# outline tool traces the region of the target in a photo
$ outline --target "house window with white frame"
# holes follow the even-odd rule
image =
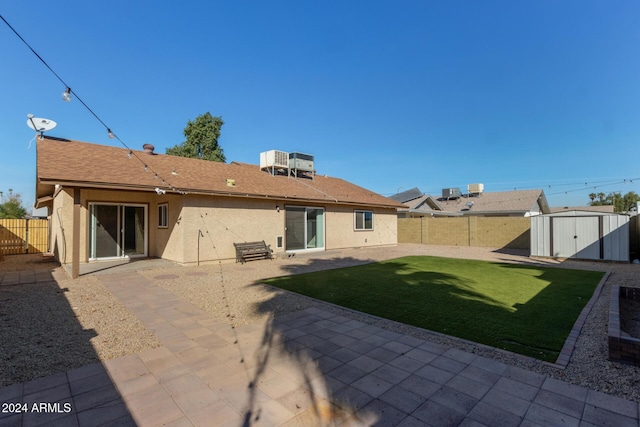
[[[168,228],[168,203],[163,203],[165,204],[159,204],[158,207],[158,228]]]
[[[354,228],[356,231],[369,230],[373,230],[373,211],[357,210],[354,213]]]

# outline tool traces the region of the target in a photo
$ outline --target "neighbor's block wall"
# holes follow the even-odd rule
[[[488,217],[470,216],[466,217],[440,217],[398,218],[398,243],[411,243],[459,246],[470,246],[523,249],[529,249],[530,218],[522,217]]]
[[[477,233],[477,246],[484,247],[508,247],[514,249],[529,249],[530,243],[530,218],[526,217],[477,217],[478,224]]]
[[[471,237],[470,232],[471,230],[469,218],[460,217],[458,218],[443,217],[441,218],[420,218],[425,221],[423,228],[423,239],[424,243],[438,245],[471,246]]]
[[[422,234],[422,228],[423,222],[421,218],[398,218],[397,223],[398,243],[411,243],[418,244],[423,243]]]

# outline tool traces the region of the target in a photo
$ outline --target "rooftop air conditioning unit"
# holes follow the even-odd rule
[[[260,153],[260,169],[271,168],[289,168],[289,153],[281,151],[275,150],[272,150]]]
[[[456,199],[461,197],[461,193],[460,188],[446,188],[442,189],[442,198],[445,199]]]
[[[476,183],[474,184],[468,184],[468,185],[467,189],[469,194],[482,194],[484,191],[484,184],[480,183]]]
[[[289,153],[288,165],[289,169],[294,170],[306,172],[314,172],[314,157],[311,155],[299,153],[293,153]]]

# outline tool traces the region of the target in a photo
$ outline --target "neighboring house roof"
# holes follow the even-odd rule
[[[474,214],[487,213],[515,214],[520,213],[524,214],[533,211],[545,213],[549,213],[549,208],[543,190],[517,190],[501,192],[487,192],[472,196],[465,196],[457,199],[443,200],[438,201],[445,211],[453,212],[474,213]],[[466,204],[473,202],[471,208]]]
[[[158,187],[174,192],[260,198],[270,198],[379,207],[404,208],[402,204],[341,179],[317,175],[313,179],[272,175],[261,170],[259,166],[240,163],[226,163],[158,154],[149,154],[144,151],[131,150],[134,157],[128,159],[128,149],[49,137],[45,137],[37,141],[37,172],[36,197],[41,201],[52,196],[56,185],[96,188],[153,191]],[[160,178],[156,179],[151,171],[155,171]],[[166,180],[164,186],[160,181],[161,177]],[[145,163],[150,171],[143,170]]]
[[[424,195],[417,187],[412,188],[412,189],[390,196],[391,199],[401,203],[405,203],[419,198]]]
[[[465,195],[459,198],[453,199],[435,198],[427,194],[422,195],[404,202],[409,209],[400,209],[399,212],[406,212],[418,214],[447,215],[492,214],[520,214],[524,215],[530,212],[539,212],[546,213],[550,212],[543,190],[516,190],[503,192],[487,192],[476,195]],[[396,200],[402,199],[403,192],[390,197]],[[404,193],[412,193],[416,188]]]
[[[590,211],[594,212],[613,213],[614,211],[614,205],[606,205],[604,206],[590,206],[568,207],[554,207],[550,208],[551,213],[563,212],[568,211]]]

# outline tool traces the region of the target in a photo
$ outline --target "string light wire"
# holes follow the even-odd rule
[[[0,18],[9,28],[42,63],[65,87],[64,95],[69,95],[73,94],[78,101],[105,129],[109,137],[117,140],[124,148],[128,150],[128,157],[131,158],[135,157],[143,166],[146,171],[150,170],[155,175],[153,176],[162,177],[149,166],[116,134],[106,124],[86,102],[74,91],[71,88],[62,78],[37,52],[18,32],[0,13]],[[177,190],[177,189],[168,184],[170,189]],[[164,178],[161,182],[165,183]]]

